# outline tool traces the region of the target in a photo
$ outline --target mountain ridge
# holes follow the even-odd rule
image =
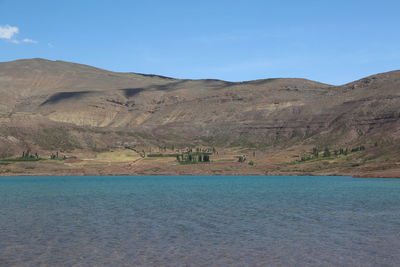
[[[126,72],[111,71],[106,69],[92,66],[87,64],[81,63],[77,63],[68,61],[60,60],[51,60],[43,58],[32,58],[30,59],[20,59],[9,61],[0,62],[0,64],[19,63],[62,63],[71,64],[76,66],[80,66],[85,68],[89,68],[112,73],[119,74],[131,74],[144,76],[151,77],[157,77],[161,78],[177,80],[198,81],[216,81],[232,83],[242,83],[262,81],[266,80],[287,79],[299,79],[306,80],[322,84],[333,86],[333,85],[328,84],[321,82],[303,78],[295,77],[283,77],[267,78],[263,78],[251,80],[235,81],[231,81],[219,79],[197,78],[198,79],[190,78],[178,78],[150,73]]]
[[[369,76],[340,86],[330,85],[299,78],[278,78],[239,82],[231,82],[213,79],[178,79],[150,74],[124,73],[113,72],[81,64],[41,59],[0,62],[0,147],[3,157],[16,156],[25,148],[46,153],[52,150],[64,150],[73,153],[92,153],[100,149],[106,151],[113,149],[122,143],[130,143],[144,150],[150,150],[162,146],[212,146],[230,150],[237,147],[245,151],[258,149],[265,154],[275,151],[289,153],[291,148],[299,156],[311,147],[338,149],[344,147],[371,146],[377,142],[387,149],[394,146],[400,137],[400,71],[392,71]],[[382,161],[389,153],[374,152]],[[389,162],[397,163],[397,157]]]

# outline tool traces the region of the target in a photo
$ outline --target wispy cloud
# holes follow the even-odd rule
[[[19,33],[20,32],[18,27],[15,26],[5,25],[4,26],[0,26],[0,39],[2,39],[10,42],[16,44],[27,43],[34,44],[38,43],[38,41],[27,38],[25,38],[21,40],[17,39],[16,37]]]
[[[23,39],[22,42],[26,43],[30,43],[34,44],[38,43],[38,41],[27,38]]]
[[[0,38],[3,39],[9,40],[13,40],[13,37],[19,33],[19,28],[14,26],[6,25],[4,26],[0,26]]]

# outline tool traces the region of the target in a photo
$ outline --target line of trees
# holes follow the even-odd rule
[[[51,153],[50,158],[51,159],[61,159],[65,160],[68,158],[64,155],[60,156],[58,151],[55,153]]]
[[[39,156],[37,152],[34,153],[34,154],[28,149],[27,151],[23,151],[21,157],[21,159],[39,159]]]
[[[334,150],[331,150],[327,147],[322,151],[315,147],[313,149],[310,156],[302,156],[299,161],[301,162],[306,161],[313,159],[319,158],[322,155],[323,158],[327,158],[332,156],[332,155],[336,156],[343,155],[347,155],[350,153],[352,153],[365,150],[365,146],[361,145],[362,146],[358,146],[351,149],[346,148],[342,148]]]
[[[183,163],[191,163],[206,162],[210,162],[210,155],[207,153],[200,153],[202,152],[193,153],[187,152],[189,153],[183,153],[179,155],[179,153],[176,157],[177,161]]]
[[[202,152],[203,153],[207,153],[218,154],[218,152],[215,147],[191,147],[179,148],[174,145],[166,146],[168,145],[159,145],[158,147],[158,151],[161,152],[166,152],[169,150],[171,150],[175,152],[190,153],[198,152],[198,153]],[[152,150],[150,147],[150,152],[151,154]]]

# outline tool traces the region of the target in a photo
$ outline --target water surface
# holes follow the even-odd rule
[[[355,179],[347,177],[273,177],[225,176],[209,177],[160,176],[152,177],[0,177],[0,266],[216,266],[226,265],[237,266],[400,266],[400,179]]]

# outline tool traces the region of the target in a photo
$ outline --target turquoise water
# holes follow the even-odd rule
[[[160,176],[153,177],[0,177],[0,266],[219,266],[223,265],[242,266],[400,266],[400,179],[355,179],[347,177],[233,177],[224,176],[210,177],[188,177]]]

